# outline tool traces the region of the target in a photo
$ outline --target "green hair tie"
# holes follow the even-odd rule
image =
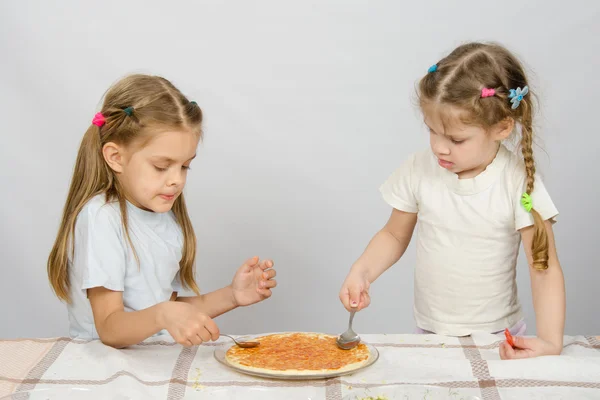
[[[190,101],[190,105],[191,104],[197,105],[196,101]]]
[[[130,106],[130,107],[125,108],[123,111],[129,116],[131,116],[133,114],[134,108]]]
[[[532,201],[531,196],[527,193],[522,194],[521,203],[527,212],[531,212],[532,208]]]

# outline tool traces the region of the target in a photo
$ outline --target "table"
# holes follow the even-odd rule
[[[215,342],[189,348],[175,344],[169,336],[155,337],[130,348],[118,350],[105,346],[100,341],[84,341],[65,338],[29,338],[0,341],[0,398],[9,394],[53,388],[84,388],[103,393],[102,398],[169,399],[286,399],[316,399],[339,400],[354,393],[360,398],[367,390],[374,395],[404,388],[403,399],[546,399],[600,399],[600,336],[565,336],[565,346],[562,355],[520,360],[500,360],[497,349],[503,337],[482,333],[462,338],[456,338],[433,335],[395,334],[373,334],[361,335],[364,341],[373,344],[381,354],[379,360],[369,368],[350,375],[324,380],[300,381],[285,381],[257,378],[230,370],[213,357],[216,346],[229,346],[232,342],[224,337]],[[85,399],[89,400],[97,397],[86,395]]]

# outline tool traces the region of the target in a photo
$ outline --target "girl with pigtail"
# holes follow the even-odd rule
[[[70,186],[57,235],[47,263],[49,281],[58,298],[67,302],[71,337],[86,340],[99,339],[107,345],[120,348],[136,344],[156,334],[170,334],[177,343],[188,347],[218,339],[221,331],[212,319],[235,308],[249,305],[268,299],[276,285],[273,261],[253,257],[241,264],[229,285],[213,292],[201,294],[195,277],[196,239],[183,194],[191,164],[195,157],[202,134],[202,110],[195,101],[191,101],[167,79],[157,76],[137,74],[122,78],[107,91],[100,111],[93,117],[80,145]]]
[[[536,170],[532,146],[534,134],[533,122],[534,104],[529,82],[520,61],[505,48],[499,44],[469,43],[460,46],[431,67],[420,81],[418,88],[419,104],[430,134],[430,149],[412,154],[380,187],[383,198],[392,208],[391,216],[350,269],[339,294],[341,302],[349,311],[358,311],[370,305],[370,284],[402,257],[417,226],[414,313],[418,332],[464,337],[478,331],[507,335],[499,350],[502,359],[520,358],[560,354],[562,350],[565,316],[565,290],[562,269],[558,259],[552,227],[559,213]],[[524,337],[526,327],[516,288],[516,265],[521,241],[527,257],[536,317],[537,337]],[[510,151],[502,142],[520,133],[520,154]]]

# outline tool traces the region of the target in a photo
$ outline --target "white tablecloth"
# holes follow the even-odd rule
[[[232,342],[224,337],[217,342],[191,348],[184,348],[173,343],[169,337],[158,337],[127,349],[119,350],[108,347],[97,341],[86,342],[64,338],[0,340],[0,397],[12,394],[14,398],[50,398],[51,391],[64,391],[60,398],[109,399],[286,399],[315,399],[340,400],[350,395],[360,398],[367,392],[400,399],[600,399],[600,338],[590,336],[566,336],[563,355],[521,360],[504,361],[499,359],[498,347],[502,337],[489,334],[478,334],[464,338],[454,338],[432,335],[396,335],[373,334],[362,335],[363,341],[375,345],[380,354],[379,360],[369,368],[341,378],[306,381],[285,381],[256,378],[230,370],[214,359],[215,346],[229,346]],[[14,393],[37,393],[47,397],[26,396],[16,397]],[[75,392],[77,397],[68,397]]]

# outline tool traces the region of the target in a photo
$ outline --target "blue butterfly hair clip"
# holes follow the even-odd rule
[[[527,85],[522,90],[519,86],[517,89],[510,89],[509,92],[509,96],[508,96],[511,100],[512,105],[511,109],[516,109],[519,105],[525,95],[527,95],[529,90]]]

